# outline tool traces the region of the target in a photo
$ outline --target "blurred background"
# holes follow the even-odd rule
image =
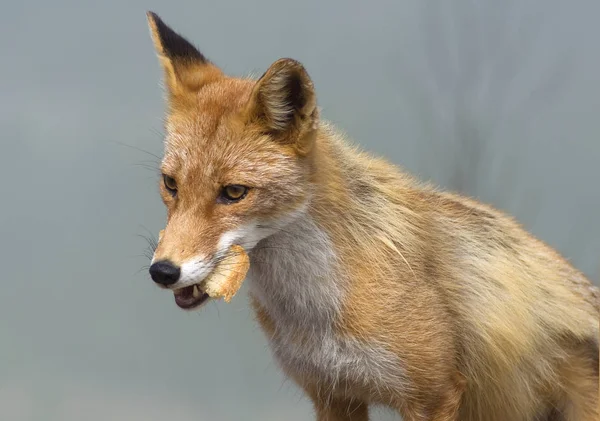
[[[10,421],[142,420],[147,421],[312,420],[312,405],[279,373],[241,292],[230,304],[212,304],[198,314],[184,313],[175,306],[172,295],[156,288],[148,277],[145,236],[156,236],[166,217],[157,190],[156,156],[162,153],[163,92],[160,83],[162,75],[147,29],[145,11],[153,10],[227,72],[234,75],[260,74],[279,57],[293,57],[304,63],[315,82],[324,117],[340,126],[358,144],[445,188],[463,192],[511,213],[530,231],[560,251],[597,283],[600,275],[600,117],[599,1],[595,0],[442,0],[300,1],[262,0],[85,2],[32,0],[24,2],[3,2],[0,17],[0,124],[2,128],[0,232],[0,259],[3,275],[0,297],[0,419]],[[373,410],[375,420],[398,420],[385,410]]]

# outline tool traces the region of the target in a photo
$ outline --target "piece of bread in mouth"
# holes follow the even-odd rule
[[[235,295],[240,288],[244,280],[249,269],[250,263],[249,257],[244,248],[238,245],[233,245],[229,250],[227,255],[220,261],[205,281],[202,289],[212,298],[223,298],[226,302],[230,302],[231,298]]]

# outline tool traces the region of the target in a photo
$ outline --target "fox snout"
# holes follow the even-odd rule
[[[151,278],[158,286],[172,290],[174,294],[176,304],[181,308],[187,310],[192,310],[198,308],[210,298],[203,288],[203,282],[214,268],[219,258],[218,244],[213,245],[210,233],[199,229],[202,235],[194,235],[194,231],[189,229],[189,225],[181,225],[177,223],[170,225],[159,233],[159,239],[149,271]]]
[[[181,268],[168,260],[161,260],[154,263],[150,266],[149,271],[151,277],[154,282],[162,286],[167,287],[176,283],[180,278],[181,272]]]
[[[175,264],[168,260],[160,260],[155,262],[150,266],[149,271],[151,277],[154,282],[162,286],[167,287],[176,283],[180,279],[181,270],[179,266]],[[161,241],[165,230],[161,230],[159,233],[158,241]]]
[[[190,228],[190,224],[173,224],[160,232],[158,242],[149,271],[152,280],[161,287],[167,287],[171,289],[177,289],[201,282],[210,272],[213,266],[213,262],[219,253],[217,241],[209,230],[199,230],[198,235]]]

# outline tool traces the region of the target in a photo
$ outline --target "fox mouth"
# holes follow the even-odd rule
[[[209,299],[209,295],[205,292],[201,290],[198,284],[189,286],[175,290],[174,289],[174,294],[175,302],[177,306],[185,310],[191,310],[199,307]]]

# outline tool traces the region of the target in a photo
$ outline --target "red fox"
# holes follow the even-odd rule
[[[318,421],[368,421],[368,405],[384,405],[396,410],[407,421],[598,421],[600,291],[557,252],[525,231],[514,219],[489,206],[457,194],[445,192],[417,180],[393,164],[369,155],[349,143],[333,126],[321,120],[314,84],[302,64],[290,58],[276,60],[260,78],[231,78],[153,12],[147,13],[150,32],[163,70],[166,94],[165,147],[159,191],[167,210],[167,222],[153,256],[149,274],[157,285],[173,291],[177,305],[191,311],[210,300],[201,283],[236,244],[249,254],[250,266],[246,278],[251,303],[280,369],[311,399]]]

